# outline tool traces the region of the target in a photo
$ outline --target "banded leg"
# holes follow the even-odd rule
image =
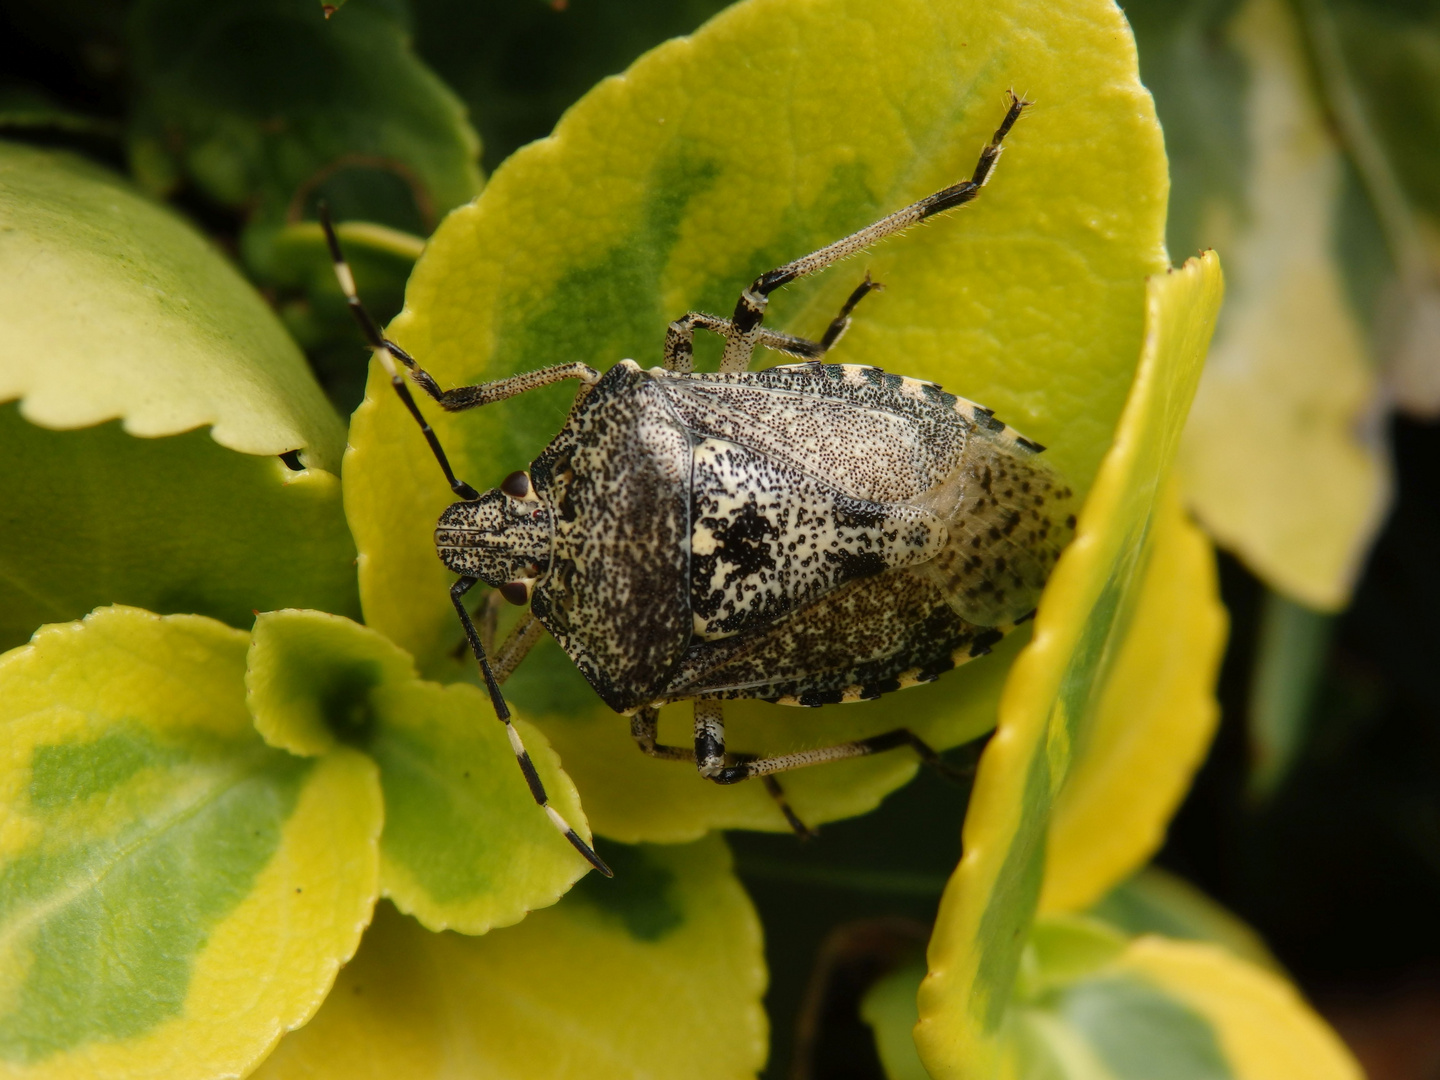
[[[750,762],[760,760],[748,755],[726,755],[723,708],[723,702],[716,700],[697,700],[694,704],[694,754],[685,757],[696,762],[701,775],[721,783],[735,782],[718,779],[729,769],[744,768]],[[780,784],[771,776],[765,775],[763,779],[765,788],[794,832],[804,840],[817,835],[792,810]]]
[[[497,683],[503,684],[533,648],[544,636],[545,628],[527,609],[520,621],[496,651],[492,667]],[[492,597],[500,593],[491,593]]]
[[[850,316],[858,302],[870,292],[882,289],[883,285],[872,281],[867,272],[865,279],[852,293],[819,341],[760,328],[755,341],[766,348],[807,361],[819,360],[838,342],[850,325]],[[735,333],[731,320],[692,311],[671,323],[667,331],[663,360],[666,370],[687,373],[693,371],[693,338],[696,328],[714,332],[729,340]]]
[[[752,758],[736,755],[726,759],[723,715],[720,701],[697,701],[695,726],[696,758],[701,775],[717,783],[726,785],[803,767],[874,754],[904,746],[914,749],[922,762],[951,779],[963,780],[966,774],[947,765],[935,750],[908,729],[901,728],[865,739],[771,758]]]
[[[352,271],[342,254],[327,206],[321,204],[319,214],[336,276],[348,305],[372,352],[381,362],[397,394],[419,426],[453,491],[466,501],[480,497],[473,487],[457,478],[433,430],[422,414],[397,366],[397,361],[407,369],[411,379],[447,411],[461,411],[502,400],[564,379],[576,378],[587,388],[599,381],[600,373],[580,362],[564,364],[478,385],[442,390],[434,378],[397,344],[384,337],[358,296]]]
[[[452,602],[463,625],[467,639],[482,673],[497,717],[504,723],[511,747],[534,800],[546,813],[550,821],[572,846],[596,869],[607,877],[613,877],[613,872],[596,853],[549,803],[546,791],[516,729],[472,619],[463,602],[464,595],[478,582],[477,578],[461,576],[450,590]]]
[[[1009,109],[990,141],[982,151],[971,178],[952,185],[892,214],[869,226],[790,263],[761,275],[741,295],[731,319],[721,366],[723,372],[746,371],[755,345],[760,343],[760,329],[771,292],[799,278],[823,269],[887,237],[898,233],[935,215],[972,201],[989,178],[1001,154],[1003,141],[1029,102],[1021,100],[1011,91]]]

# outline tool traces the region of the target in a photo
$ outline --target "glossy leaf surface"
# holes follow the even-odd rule
[[[943,896],[928,954],[930,972],[921,990],[917,1046],[934,1077],[989,1078],[998,1066],[1025,936],[1041,896],[1049,831],[1057,796],[1101,727],[1097,721],[1107,681],[1124,672],[1124,635],[1136,626],[1137,602],[1158,539],[1168,530],[1156,499],[1173,455],[1213,328],[1223,289],[1218,258],[1210,254],[1149,281],[1145,350],[1116,438],[1080,518],[1077,534],[1054,571],[1035,620],[1035,639],[1014,665],[1001,705],[999,727],[983,756],[964,826],[964,855]],[[1211,687],[1188,683],[1200,702],[1186,707],[1202,712]],[[1205,595],[1203,582],[1192,582],[1198,595]]]
[[[502,1080],[587,1080],[596,1076],[733,1080],[752,1077],[765,1060],[766,1024],[760,1001],[765,982],[758,922],[744,892],[729,871],[729,857],[718,837],[685,847],[609,849],[618,874],[612,882],[593,875],[554,908],[534,913],[520,925],[476,939],[452,933],[430,934],[383,904],[356,960],[343,971],[331,999],[308,1026],[285,1039],[256,1075],[259,1080],[408,1077],[418,1080],[463,1075]]]
[[[374,765],[344,747],[319,759],[303,759],[266,746],[251,725],[244,698],[245,635],[211,620],[109,607],[79,623],[45,628],[32,643],[0,657],[0,1072],[12,1077],[207,1077],[241,1074],[263,1056],[284,1031],[304,1023],[324,998],[339,966],[354,953],[376,897],[381,803]]]
[[[266,741],[304,755],[324,752],[340,742],[364,750],[378,766],[385,807],[385,826],[381,841],[381,891],[432,929],[454,928],[473,935],[520,921],[530,909],[552,904],[589,868],[532,800],[503,727],[483,692],[466,684],[443,687],[416,679],[410,658],[378,633],[345,619],[317,612],[281,611],[258,617],[246,675],[251,710]],[[588,840],[589,830],[575,790],[541,733],[520,719],[516,723],[555,809]]]
[[[337,473],[344,429],[308,371],[304,359],[264,301],[198,233],[113,174],[66,154],[0,143],[0,274],[7,283],[0,304],[6,339],[0,354],[0,400],[21,399],[25,419],[48,428],[73,429],[120,417],[129,434],[155,438],[209,425],[215,442],[242,453],[268,456],[299,449],[307,463]]]

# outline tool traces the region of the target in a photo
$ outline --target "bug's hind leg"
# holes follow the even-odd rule
[[[870,738],[769,758],[737,761],[733,764],[724,764],[707,772],[702,767],[702,773],[717,783],[730,784],[756,777],[767,777],[779,772],[879,753],[905,746],[911,747],[924,763],[950,779],[961,781],[968,778],[967,771],[953,768],[942,760],[936,751],[908,729],[900,728]],[[697,752],[699,737],[699,722],[697,717]]]
[[[987,181],[1001,154],[1003,141],[1028,103],[1010,92],[1007,112],[987,145],[983,148],[971,177],[924,198],[852,234],[760,276],[741,294],[731,319],[721,366],[723,372],[737,372],[747,369],[755,345],[763,344],[761,326],[771,292],[799,278],[821,270],[887,237],[898,233],[935,215],[972,201]]]
[[[736,782],[721,778],[728,770],[745,767],[746,763],[756,760],[748,755],[726,755],[723,704],[720,700],[697,700],[694,704],[694,728],[695,748],[693,756],[701,775],[720,783]],[[817,835],[793,811],[780,785],[773,777],[765,775],[764,785],[793,831],[804,840]]]

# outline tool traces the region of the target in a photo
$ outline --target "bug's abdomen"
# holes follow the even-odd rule
[[[774,620],[855,579],[936,558],[949,535],[941,519],[928,510],[911,505],[876,503],[848,496],[820,480],[781,465],[764,454],[724,439],[704,438],[693,451],[690,573],[693,634],[699,640],[717,640]]]

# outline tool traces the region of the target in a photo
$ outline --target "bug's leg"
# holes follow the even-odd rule
[[[358,296],[352,271],[343,256],[327,207],[323,203],[318,210],[336,276],[348,305],[370,348],[385,369],[396,392],[419,426],[453,491],[465,500],[478,499],[476,489],[456,477],[434,431],[421,413],[405,380],[396,366],[397,361],[407,369],[411,378],[447,411],[459,411],[490,403],[568,378],[579,379],[587,388],[599,381],[600,373],[579,362],[560,365],[483,384],[443,391],[430,374],[419,367],[415,360],[395,343],[384,338]]]
[[[818,271],[935,215],[972,201],[987,181],[1001,153],[1003,141],[1028,103],[1012,93],[1006,115],[981,153],[971,177],[924,198],[852,234],[758,277],[741,295],[730,321],[731,326],[721,364],[721,371],[738,372],[747,368],[755,345],[759,343],[759,334],[770,292],[799,278]]]
[[[901,728],[866,739],[769,758],[741,761],[702,773],[717,783],[728,784],[808,766],[874,754],[909,745],[925,763],[951,779],[962,780],[966,774],[947,765],[935,750],[908,729]],[[697,717],[697,751],[699,734],[699,722]]]
[[[503,684],[533,648],[544,637],[545,627],[527,610],[520,621],[495,652],[492,670],[498,683]],[[496,591],[492,596],[501,595]]]
[[[464,595],[478,582],[477,578],[461,576],[450,590],[452,603],[462,623],[469,644],[479,666],[498,718],[504,723],[511,747],[534,800],[545,811],[551,822],[572,846],[596,869],[607,877],[613,877],[613,872],[596,853],[549,803],[546,791],[516,729],[472,619],[463,602]]]
[[[723,783],[737,782],[721,778],[730,770],[747,767],[750,762],[758,760],[745,755],[735,755],[728,759],[732,764],[726,762],[723,704],[720,700],[697,700],[694,704],[694,734],[695,748],[693,757],[702,776]],[[765,788],[777,804],[790,827],[803,839],[816,835],[792,810],[779,783],[768,775],[764,775]]]
[[[699,328],[727,336],[730,327],[729,320],[698,312],[690,312],[671,323],[667,331],[663,354],[663,365],[667,370],[680,373],[693,372],[693,341],[695,329]]]
[[[649,756],[664,760],[693,762],[695,758],[693,750],[686,748],[658,744],[658,708],[648,707],[640,710],[631,717],[631,733],[640,749]]]
[[[838,342],[850,325],[850,316],[859,301],[870,292],[882,289],[883,285],[873,282],[868,272],[864,280],[852,293],[819,341],[761,328],[755,334],[755,344],[803,360],[819,360]],[[667,370],[689,374],[693,369],[693,338],[695,329],[704,329],[725,336],[728,342],[736,333],[731,320],[692,311],[671,323],[666,336],[663,363]]]
[[[809,827],[806,823],[797,816],[789,804],[782,787],[773,776],[767,775],[762,778],[762,782],[767,792],[776,803],[787,823],[800,839],[812,839],[818,835],[818,831]]]

